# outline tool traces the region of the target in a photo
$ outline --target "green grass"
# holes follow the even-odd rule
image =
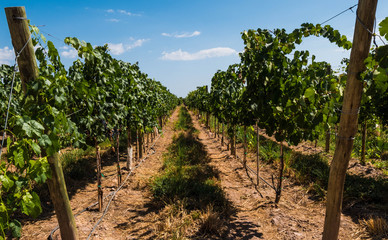
[[[86,150],[78,149],[73,149],[62,154],[61,153],[60,159],[65,177],[70,178],[75,180],[79,180],[90,177],[94,176],[95,174],[94,170],[95,168],[93,164],[94,161],[89,157],[91,154],[95,154],[94,148],[89,146]]]
[[[185,203],[185,208],[190,209],[204,209],[211,204],[218,206],[223,207],[225,201],[223,193],[219,185],[212,168],[207,164],[208,160],[204,147],[201,143],[196,140],[192,133],[180,133],[178,137],[174,137],[172,145],[169,147],[168,152],[164,157],[164,169],[163,173],[155,178],[151,185],[152,191],[155,198],[164,202],[170,203],[176,201],[181,201]]]
[[[303,185],[313,198],[319,200],[325,200],[330,170],[329,158],[321,154],[309,155],[305,155],[300,153],[294,152],[287,148],[283,148],[284,152],[285,167],[284,168],[286,176],[292,177],[297,182]],[[344,202],[345,204],[354,200],[369,203],[384,204],[388,196],[388,181],[385,177],[377,178],[368,178],[361,176],[347,174],[344,189]],[[260,158],[263,163],[276,163],[280,157],[280,146],[275,142],[264,138],[260,138]],[[372,160],[375,166],[376,166],[387,172],[387,160]],[[256,144],[257,139],[254,137],[254,144]],[[381,155],[385,157],[385,153]],[[254,147],[252,150],[256,150]]]
[[[185,239],[190,229],[200,236],[220,235],[224,230],[224,220],[230,213],[229,205],[221,188],[214,169],[208,165],[209,159],[206,151],[204,147],[197,139],[198,131],[193,128],[191,117],[187,112],[186,108],[182,107],[179,114],[179,118],[175,125],[175,129],[180,131],[178,135],[175,135],[172,142],[168,148],[168,152],[164,156],[164,163],[160,174],[152,178],[150,186],[156,204],[165,208],[161,210],[160,221],[157,225],[159,237],[165,239]],[[170,211],[173,209],[179,209],[176,211]]]
[[[193,125],[191,117],[186,107],[182,106],[181,106],[178,118],[178,120],[175,124],[175,130],[182,130],[186,131],[187,130],[191,130],[193,129]]]
[[[329,169],[328,159],[325,159],[321,154],[311,155],[305,155],[298,153],[293,153],[291,159],[289,168],[293,170],[292,171],[296,180],[307,187],[310,193],[315,197],[322,200],[325,199],[325,195],[327,190],[330,168]],[[346,177],[344,189],[344,204],[355,200],[360,202],[380,204],[384,204],[388,198],[388,180],[383,178],[367,178],[362,176],[347,174]]]
[[[174,136],[172,144],[168,148],[168,153],[164,155],[163,173],[153,179],[151,187],[154,197],[158,200],[165,202],[169,202],[180,201],[185,203],[187,209],[204,209],[210,204],[223,207],[225,203],[224,195],[215,176],[214,170],[207,164],[209,160],[205,148],[196,138],[197,131],[193,127],[191,118],[186,108],[181,107],[178,120],[176,124],[176,129],[185,129],[187,132],[181,132],[178,136]]]

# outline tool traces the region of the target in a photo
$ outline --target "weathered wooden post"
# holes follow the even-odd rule
[[[38,69],[30,32],[27,21],[26,12],[24,7],[7,7],[5,11],[13,46],[16,54],[24,93],[26,94],[27,84],[35,80],[38,76]],[[74,217],[71,208],[68,196],[65,182],[61,165],[59,162],[59,154],[57,153],[48,158],[52,177],[47,180],[51,199],[53,203],[60,229],[62,239],[68,240],[78,239],[78,235]]]
[[[338,238],[342,205],[344,185],[346,172],[351,155],[355,135],[356,135],[358,123],[358,115],[360,107],[363,85],[359,75],[366,69],[364,61],[367,57],[369,53],[372,34],[368,31],[373,31],[373,26],[375,18],[375,13],[378,0],[359,0],[358,6],[352,47],[348,72],[348,77],[345,90],[341,115],[340,120],[335,152],[330,169],[326,207],[326,212],[323,235],[323,240],[334,240]]]

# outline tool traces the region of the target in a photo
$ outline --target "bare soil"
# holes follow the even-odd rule
[[[323,203],[312,200],[309,195],[303,187],[296,184],[290,179],[284,179],[282,195],[279,205],[274,205],[275,191],[261,180],[259,184],[259,192],[255,189],[256,177],[252,175],[249,177],[240,160],[235,158],[226,150],[226,146],[221,146],[219,139],[215,139],[213,135],[206,130],[203,125],[199,124],[194,116],[195,127],[200,130],[199,139],[205,145],[212,160],[211,164],[215,166],[220,171],[221,183],[225,192],[237,210],[236,214],[232,218],[229,224],[230,230],[229,239],[321,239],[325,213],[325,207]],[[342,214],[339,239],[368,239],[363,228],[357,224],[353,222],[351,217]],[[267,182],[271,184],[271,177],[277,175],[271,165],[262,165],[260,168],[260,174]],[[247,158],[247,162],[250,167],[255,169],[255,156],[248,154]],[[243,156],[243,151],[241,148],[237,150],[237,155]]]
[[[199,130],[198,140],[206,147],[210,161],[210,165],[217,169],[222,187],[234,210],[230,218],[225,220],[227,230],[223,236],[216,239],[321,239],[325,212],[324,202],[312,200],[304,187],[297,184],[288,178],[284,180],[284,184],[281,201],[278,205],[274,205],[275,191],[261,180],[257,191],[256,184],[256,177],[248,174],[242,166],[241,162],[230,155],[225,146],[221,146],[220,142],[199,123],[196,117],[192,116],[195,128]],[[114,198],[106,215],[93,233],[91,239],[161,239],[156,230],[163,212],[160,206],[155,205],[148,184],[152,176],[156,176],[161,170],[163,162],[163,155],[172,141],[174,133],[174,123],[177,119],[178,111],[177,109],[170,118],[163,131],[163,135],[157,140],[147,159],[135,170],[133,175],[129,177],[127,182]],[[39,219],[28,221],[24,224],[21,239],[47,239],[50,233],[57,225],[55,214],[51,211],[43,214]],[[91,181],[81,188],[74,186],[71,204],[74,214],[97,201],[96,181]],[[364,228],[347,215],[341,215],[340,239],[370,239],[366,233]],[[82,213],[76,218],[80,239],[86,239],[91,230],[102,214],[95,207]],[[102,167],[105,177],[103,181],[104,197],[117,188],[116,168],[114,164]],[[260,175],[271,184],[271,175],[277,176],[272,166],[263,164],[260,168]],[[248,165],[255,169],[255,156],[248,153]],[[53,239],[60,239],[59,230],[54,233]],[[244,155],[241,148],[237,151],[240,156]],[[122,155],[122,166],[126,156]],[[191,237],[195,239],[204,239],[196,237]]]
[[[173,124],[176,120],[178,115],[178,109],[172,115],[163,130],[163,134],[157,139],[147,158],[138,168],[134,170],[133,175],[129,176],[127,183],[117,194],[110,205],[106,215],[93,233],[91,239],[155,239],[154,226],[157,221],[156,213],[159,209],[152,204],[152,196],[147,187],[150,177],[155,176],[161,168],[163,162],[162,155],[166,150],[168,145],[172,142],[173,130]],[[51,232],[57,225],[56,215],[52,212],[48,214],[44,214],[37,220],[28,222],[23,226],[21,239],[47,239]],[[75,194],[70,199],[74,215],[97,201],[97,186],[96,181],[92,181],[84,187],[77,189]],[[86,239],[94,226],[103,214],[95,207],[76,216],[76,222],[80,239]],[[116,167],[113,163],[112,165],[103,167],[102,172],[105,177],[102,180],[102,185],[105,197],[117,188],[117,180]],[[61,239],[59,230],[53,234],[53,239]],[[122,166],[125,166],[125,162],[126,156],[121,156]],[[123,180],[127,174],[127,171],[123,169]],[[109,199],[104,202],[104,209],[107,204]]]

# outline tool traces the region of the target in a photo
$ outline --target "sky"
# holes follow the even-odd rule
[[[266,29],[284,28],[289,32],[306,22],[317,24],[328,19],[358,3],[358,0],[330,0],[322,1],[300,0],[295,1],[287,0],[235,0],[124,0],[120,1],[110,0],[71,0],[65,1],[33,0],[21,0],[17,1],[1,0],[0,7],[25,6],[28,18],[59,50],[62,61],[68,68],[77,57],[75,50],[65,45],[63,41],[65,37],[76,37],[90,43],[94,46],[108,44],[112,57],[131,63],[139,62],[140,70],[161,83],[179,97],[184,97],[198,86],[210,85],[212,77],[217,70],[226,70],[229,65],[241,62],[238,53],[243,51],[244,47],[241,34],[244,30],[261,28]],[[311,37],[304,40],[298,50],[308,50],[316,56],[316,61],[326,61],[332,64],[334,69],[338,68],[342,59],[350,56],[350,52],[340,49],[323,38]],[[14,65],[14,53],[4,10],[0,10],[0,64]],[[348,11],[327,23],[352,40],[356,17],[355,12]],[[377,24],[388,16],[388,0],[380,0],[377,7],[376,16]]]

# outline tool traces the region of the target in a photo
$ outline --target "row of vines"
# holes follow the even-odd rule
[[[388,123],[388,46],[374,46],[370,51],[369,57],[365,60],[366,70],[358,76],[364,84],[361,106],[356,112],[341,108],[343,102],[345,85],[348,78],[348,67],[349,59],[342,60],[343,70],[334,71],[329,63],[317,61],[314,55],[310,55],[309,51],[295,50],[305,37],[324,37],[342,49],[350,49],[352,44],[346,37],[330,26],[315,25],[307,23],[289,33],[282,29],[269,30],[265,29],[250,30],[242,32],[242,37],[245,46],[243,51],[240,55],[241,63],[231,65],[224,71],[218,70],[212,78],[209,92],[207,86],[200,87],[189,93],[184,100],[186,105],[205,117],[208,126],[209,116],[214,116],[216,129],[221,125],[223,134],[225,125],[229,137],[231,154],[236,156],[235,148],[236,140],[236,127],[241,126],[245,127],[255,125],[270,136],[274,136],[279,143],[286,142],[291,145],[296,145],[304,141],[315,141],[320,137],[327,140],[325,150],[329,151],[330,138],[333,134],[337,139],[343,137],[336,134],[341,114],[359,115],[359,122],[364,130],[368,122],[374,131],[382,132]],[[282,185],[284,162],[282,148],[283,144],[280,144],[280,159],[277,185],[273,187],[276,193],[276,204],[280,201]],[[379,24],[380,33],[388,42],[388,17]],[[379,158],[387,149],[387,142],[383,139],[379,151]],[[361,163],[365,165],[365,130],[363,134],[363,150]]]
[[[139,66],[115,59],[111,56],[107,45],[94,47],[89,43],[73,38],[66,38],[65,43],[78,51],[78,58],[67,70],[62,63],[58,52],[53,43],[46,40],[35,26],[30,26],[36,58],[38,62],[39,76],[23,85],[18,72],[13,83],[14,68],[6,65],[0,65],[0,125],[4,126],[7,113],[7,104],[11,93],[8,127],[2,136],[6,143],[0,163],[0,239],[5,239],[8,233],[20,238],[21,222],[16,218],[22,214],[35,217],[42,212],[39,196],[34,191],[34,185],[46,182],[51,176],[52,172],[49,166],[50,159],[57,157],[61,149],[70,147],[75,148],[96,147],[96,158],[100,159],[98,145],[109,137],[114,145],[121,132],[127,136],[128,163],[126,167],[131,168],[133,135],[140,136],[160,130],[165,119],[179,102],[178,98],[159,82],[149,78],[145,73],[141,72]],[[101,173],[97,172],[99,196],[102,200]],[[121,177],[119,162],[117,162],[118,177]]]

